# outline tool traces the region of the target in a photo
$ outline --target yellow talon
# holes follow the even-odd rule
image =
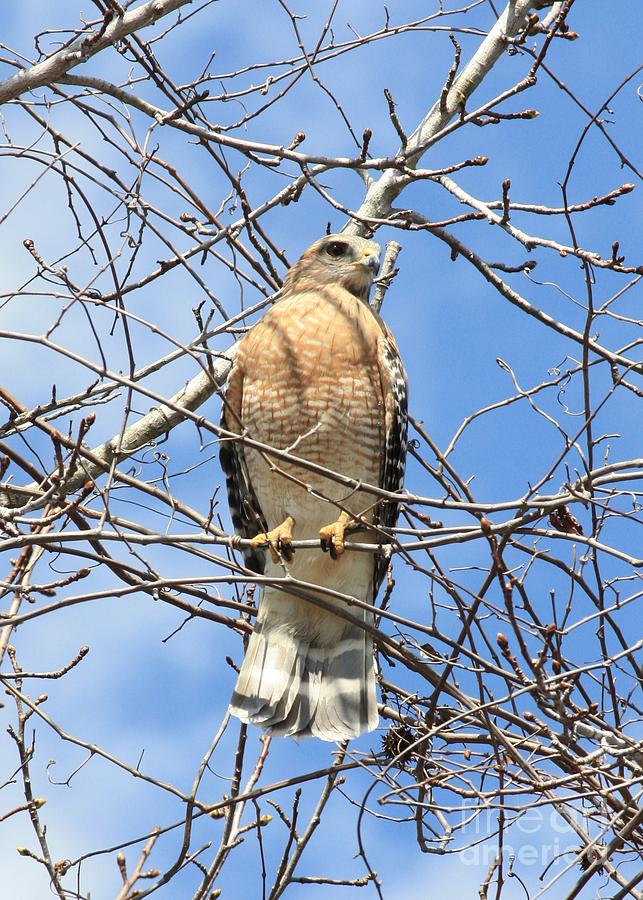
[[[345,551],[345,544],[344,540],[346,530],[356,524],[346,512],[342,512],[339,517],[338,520],[320,529],[320,539],[322,551],[330,553],[332,559],[337,559]]]
[[[287,562],[291,561],[295,552],[292,546],[292,529],[295,523],[292,517],[288,516],[283,523],[266,533],[261,533],[252,538],[251,545],[258,547],[263,547],[268,546],[274,563],[278,563],[282,558]]]

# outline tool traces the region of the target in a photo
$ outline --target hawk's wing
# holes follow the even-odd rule
[[[245,460],[244,446],[237,439],[221,437],[219,453],[222,470],[225,476],[229,506],[235,532],[243,538],[250,538],[268,530],[261,507],[252,487]],[[227,383],[221,417],[221,426],[228,431],[240,434],[242,429],[241,422],[241,415],[243,392],[243,369],[233,361]],[[246,548],[242,549],[246,567],[260,574],[264,573],[265,559],[265,551],[260,548]]]
[[[403,487],[407,447],[407,376],[396,344],[392,334],[384,322],[379,319],[382,332],[378,345],[378,363],[384,401],[385,423],[384,447],[381,461],[379,486],[388,491],[398,491]],[[400,504],[390,501],[383,501],[379,504],[374,523],[387,528],[393,528],[398,518]],[[375,561],[374,576],[374,600],[385,575],[388,563],[382,556],[378,556]]]

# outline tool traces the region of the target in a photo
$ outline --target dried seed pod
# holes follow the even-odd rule
[[[557,530],[567,534],[574,534],[583,535],[583,528],[566,505],[562,505],[553,511],[549,517],[549,521],[552,527]]]
[[[390,728],[386,734],[382,736],[382,752],[386,758],[391,759],[401,756],[401,761],[409,758],[413,754],[406,751],[417,742],[417,734],[407,725],[401,724]]]

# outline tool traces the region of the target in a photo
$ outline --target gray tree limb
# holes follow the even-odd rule
[[[153,24],[158,20],[185,5],[189,4],[193,0],[149,0],[149,2],[121,16],[115,15],[105,24],[93,31],[89,31],[70,44],[33,66],[21,69],[14,75],[0,83],[0,104],[16,99],[22,94],[53,83],[62,78],[69,70],[82,63],[86,62],[89,58],[133,33]]]

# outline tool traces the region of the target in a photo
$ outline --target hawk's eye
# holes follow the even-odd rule
[[[334,258],[339,258],[344,255],[347,249],[347,244],[343,242],[337,241],[333,241],[327,246],[326,251],[328,255]]]

